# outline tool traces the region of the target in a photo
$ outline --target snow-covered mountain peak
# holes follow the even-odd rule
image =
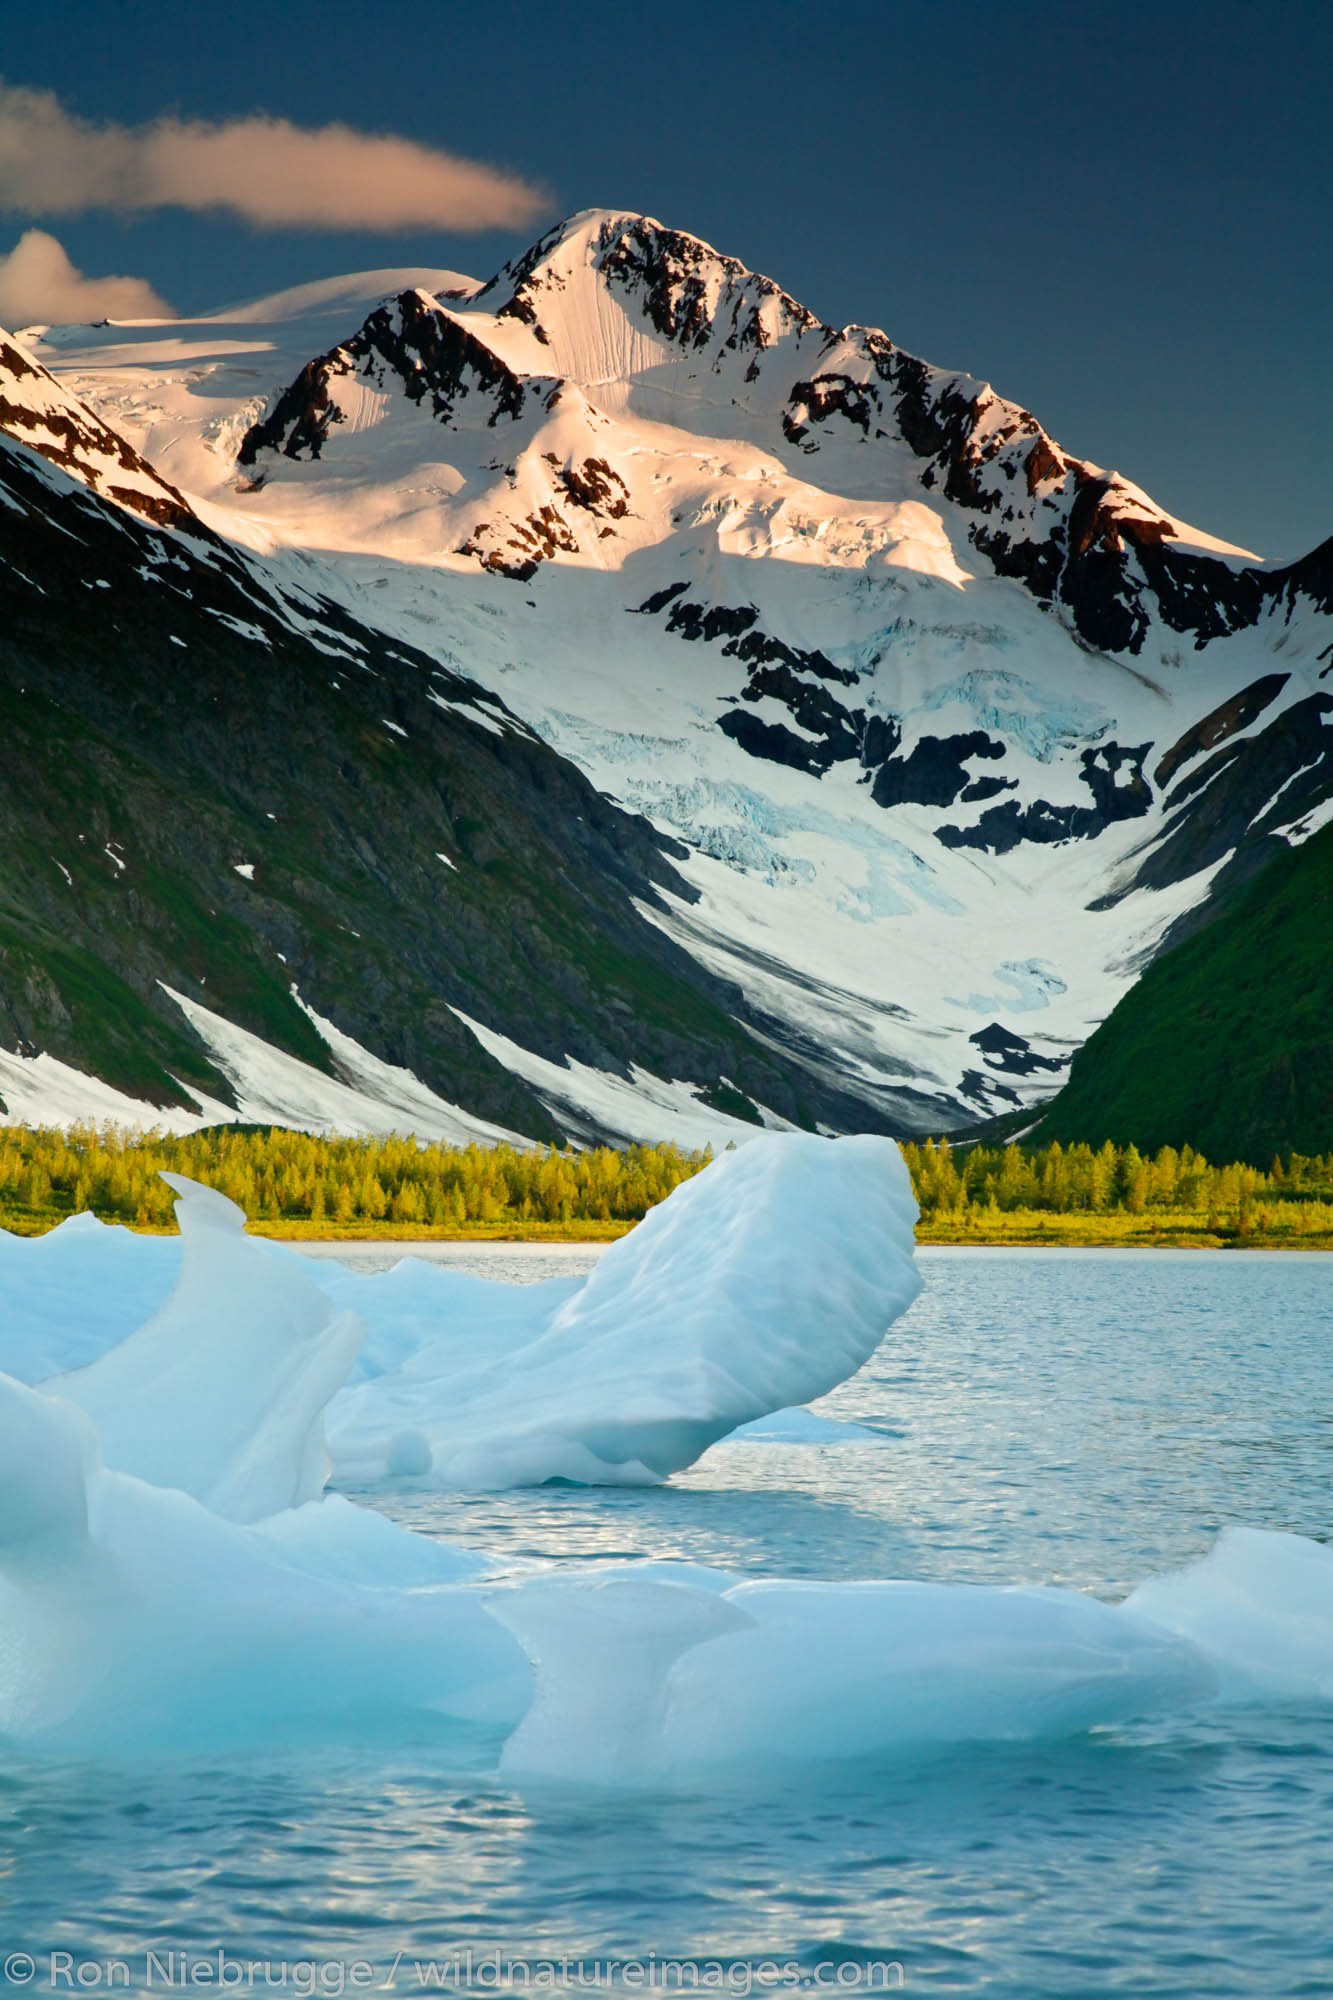
[[[0,329],[0,433],[29,448],[99,494],[156,523],[181,527],[193,524],[192,512],[180,492],[159,475],[119,434],[112,430],[41,365],[20,341]]]
[[[814,315],[772,281],[689,233],[669,229],[653,218],[629,212],[595,209],[570,217],[497,275],[471,302],[477,307],[531,324],[538,338],[555,349],[561,373],[622,375],[635,344],[606,309],[611,301],[619,305],[636,333],[660,353],[660,345],[707,356],[716,370],[726,354],[755,355],[796,333],[831,334]],[[599,342],[606,344],[600,372],[593,357]]]
[[[535,561],[597,566],[695,527],[718,552],[793,555],[822,519],[819,555],[961,579],[975,574],[1008,576],[1101,652],[1140,655],[1157,623],[1200,644],[1251,623],[1262,602],[1245,553],[1181,525],[1130,481],[1068,454],[1027,411],[969,375],[930,367],[874,328],[827,326],[773,282],[697,238],[640,215],[593,209],[558,226],[481,288],[446,300],[419,286],[376,308],[358,330],[307,364],[242,437],[241,465],[274,475],[263,454],[328,461],[322,481],[301,477],[301,511],[308,515],[316,484],[343,513],[346,486],[379,485],[373,541],[385,554],[469,556],[483,567],[526,578]],[[613,471],[626,499],[619,526],[581,535],[560,501],[559,475],[595,461]],[[423,456],[451,468],[423,514],[418,484],[406,509],[388,493]],[[453,435],[422,431],[423,414]]]

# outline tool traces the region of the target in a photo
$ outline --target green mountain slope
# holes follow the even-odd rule
[[[1333,1147],[1333,824],[1294,849],[1282,847],[1203,930],[1195,932],[1157,958],[1075,1057],[1067,1083],[1032,1134],[1035,1140],[1135,1143],[1142,1149],[1190,1143],[1215,1160],[1245,1159],[1265,1167],[1276,1153],[1326,1151]]]

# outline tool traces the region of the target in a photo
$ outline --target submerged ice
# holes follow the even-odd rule
[[[81,1223],[34,1243],[0,1244],[0,1626],[0,1740],[29,1751],[112,1754],[273,1741],[436,1736],[513,1777],[647,1785],[918,1752],[945,1744],[1057,1737],[1211,1702],[1333,1698],[1333,1552],[1293,1536],[1232,1530],[1192,1569],[1149,1580],[1118,1606],[1066,1589],[891,1581],[813,1584],[647,1560],[589,1568],[527,1563],[506,1571],[325,1491],[325,1478],[489,1486],[555,1479],[661,1480],[733,1431],[790,1443],[831,1433],[803,1404],[856,1371],[915,1294],[911,1190],[891,1141],[766,1137],[710,1166],[605,1255],[588,1281],[499,1286],[409,1262],[378,1278],[323,1267],[244,1237],[242,1214],[217,1194],[179,1181],[179,1247]]]

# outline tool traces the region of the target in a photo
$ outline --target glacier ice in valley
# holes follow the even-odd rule
[[[621,210],[570,216],[486,284],[419,270],[369,272],[194,320],[52,330],[9,382],[28,439],[48,438],[55,416],[81,443],[60,456],[96,492],[116,449],[144,453],[135,482],[167,480],[245,555],[247,572],[341,672],[347,643],[319,612],[320,597],[476,682],[475,698],[431,689],[431,702],[499,734],[532,730],[610,795],[669,834],[686,890],[644,908],[674,943],[799,1031],[793,1058],[905,1129],[935,1129],[1048,1096],[1055,1072],[977,1045],[991,1024],[1038,1039],[1046,1063],[1064,1062],[1181,918],[1204,902],[1232,844],[1303,836],[1330,780],[1320,725],[1330,619],[1317,556],[1279,570],[1183,524],[1119,474],[1072,456],[1029,413],[973,377],[915,359],[879,329],[824,323],[773,282],[687,233]],[[719,1129],[694,1082],[652,1076],[627,1044],[620,1073],[524,1047],[516,1022],[462,1022],[568,1132],[654,1137]],[[177,994],[243,1105],[313,1104],[321,1120],[374,1126],[403,1105],[453,1131],[465,1114],[315,1020],[348,1083],[333,1082]],[[90,1083],[46,1058],[11,1058],[5,1096],[68,1117]],[[264,870],[262,821],[230,866]],[[432,881],[452,863],[437,846],[418,855]],[[1231,744],[1221,763],[1203,763],[1219,729]],[[122,1098],[114,1116],[159,1116]]]
[[[1223,1699],[1262,1702],[1333,1696],[1333,1552],[1294,1536],[1233,1530],[1191,1569],[1147,1581],[1121,1606],[1066,1589],[890,1581],[811,1583],[668,1562],[496,1565],[323,1490],[329,1461],[364,1474],[488,1485],[535,1478],[661,1479],[735,1426],[798,1441],[817,1419],[785,1409],[853,1373],[915,1294],[910,1188],[892,1142],[776,1135],[713,1164],[603,1258],[592,1280],[508,1288],[407,1262],[382,1278],[328,1270],[242,1235],[242,1215],[216,1193],[179,1181],[180,1247],[82,1223],[31,1243],[0,1236],[0,1483],[0,1744],[25,1752],[114,1756],[271,1742],[432,1739],[511,1778],[655,1786],[925,1752],[949,1743],[1034,1741]],[[145,1320],[126,1328],[121,1289]]]

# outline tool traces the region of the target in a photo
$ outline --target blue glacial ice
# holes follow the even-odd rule
[[[324,1410],[344,1381],[362,1343],[363,1329],[354,1313],[340,1312],[299,1265],[258,1255],[243,1237],[244,1213],[221,1194],[169,1173],[165,1177],[176,1191],[184,1254],[179,1278],[166,1304],[132,1335],[82,1368],[55,1376],[49,1387],[92,1419],[106,1465],[192,1495],[218,1514],[241,1521],[259,1520],[322,1495],[331,1469],[324,1433]]]
[[[956,1742],[1028,1742],[1224,1701],[1333,1700],[1333,1551],[1292,1536],[1233,1530],[1191,1569],[1148,1580],[1121,1606],[1066,1589],[887,1581],[820,1583],[746,1577],[679,1563],[493,1565],[324,1490],[328,1458],[370,1476],[487,1485],[546,1478],[661,1479],[738,1425],[799,1439],[804,1421],[787,1410],[854,1372],[915,1294],[910,1186],[891,1141],[762,1137],[680,1189],[580,1282],[511,1289],[407,1264],[384,1280],[331,1271],[243,1236],[241,1215],[219,1196],[179,1182],[180,1248],[81,1225],[35,1243],[0,1242],[0,1524],[0,1743],[10,1752],[136,1756],[265,1742],[438,1741],[518,1782],[571,1781],[653,1787],[923,1753]],[[125,1326],[124,1296],[149,1309],[137,1331]]]
[[[646,1483],[670,1476],[736,1427],[821,1396],[857,1370],[920,1290],[913,1254],[916,1206],[902,1158],[891,1141],[764,1135],[713,1163],[607,1250],[585,1281],[512,1287],[408,1263],[383,1276],[338,1272],[244,1238],[244,1215],[223,1197],[176,1179],[184,1256],[174,1292],[149,1322],[76,1372],[47,1374],[46,1387],[77,1403],[96,1421],[108,1465],[192,1493],[217,1511],[250,1520],[319,1494],[331,1465],[335,1482],[358,1487],[399,1478],[453,1487],[508,1487],[561,1478],[583,1483]],[[0,1346],[11,1373],[30,1376],[34,1353],[49,1362],[61,1343],[29,1303],[15,1354]],[[51,1238],[5,1253],[4,1282],[21,1294],[50,1279]],[[135,1254],[129,1239],[107,1243],[109,1266]],[[82,1230],[72,1245],[87,1278],[89,1240]]]
[[[337,1498],[284,1511],[270,1524],[248,1526],[222,1519],[193,1497],[104,1467],[92,1421],[71,1403],[0,1376],[0,1740],[28,1750],[125,1757],[255,1742],[345,1739],[401,1720],[461,1728],[511,1720],[527,1699],[528,1670],[475,1591],[447,1580],[458,1566],[451,1551],[440,1552],[435,1582],[424,1581],[436,1547]]]
[[[654,1577],[638,1571],[538,1580],[493,1595],[490,1607],[522,1642],[538,1673],[534,1700],[502,1752],[501,1769],[516,1777],[592,1777],[602,1782],[656,1783],[703,1770],[766,1770],[895,1753],[966,1741],[1018,1741],[1065,1735],[1209,1698],[1216,1686],[1212,1665],[1188,1639],[1076,1591],[896,1581],[854,1583]]]
[[[400,1467],[457,1487],[528,1485],[556,1477],[587,1483],[654,1481],[684,1467],[737,1426],[822,1395],[859,1369],[920,1289],[913,1257],[914,1197],[898,1149],[888,1140],[771,1136],[754,1140],[685,1184],[603,1255],[591,1275],[536,1328],[510,1325],[503,1349],[466,1361],[451,1335],[438,1347],[428,1336],[404,1364],[346,1390],[330,1413],[329,1434],[337,1472],[363,1480]]]

